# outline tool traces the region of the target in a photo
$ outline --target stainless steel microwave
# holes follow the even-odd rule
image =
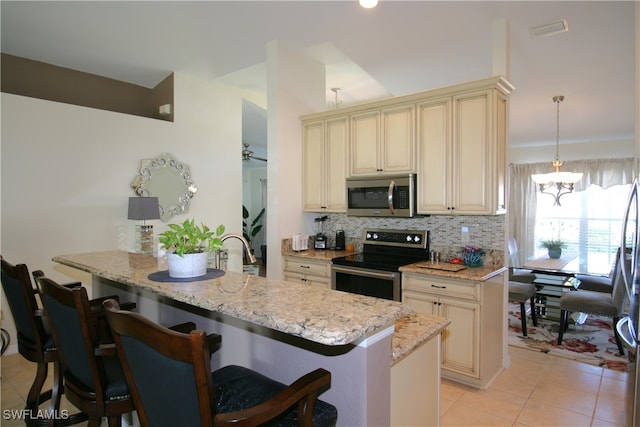
[[[354,177],[346,179],[347,195],[347,215],[353,216],[406,217],[414,217],[416,210],[416,175],[411,173],[400,175],[379,175],[367,177]]]

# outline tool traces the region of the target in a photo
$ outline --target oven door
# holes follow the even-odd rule
[[[396,271],[386,271],[336,265],[332,265],[332,289],[358,294],[391,300],[400,301],[400,272]]]

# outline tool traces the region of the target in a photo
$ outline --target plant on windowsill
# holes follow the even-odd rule
[[[184,278],[203,276],[207,273],[208,253],[218,250],[222,247],[223,243],[220,237],[225,231],[224,225],[219,225],[214,232],[206,224],[197,225],[193,219],[187,219],[181,224],[168,224],[169,230],[159,234],[159,241],[164,249],[168,251],[167,258],[169,266],[169,277]]]
[[[554,259],[558,259],[561,257],[563,248],[566,248],[567,243],[559,239],[551,239],[547,240],[542,240],[539,245],[540,248],[548,249],[547,250],[549,258]]]

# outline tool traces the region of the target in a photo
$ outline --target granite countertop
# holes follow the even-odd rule
[[[400,267],[400,271],[404,273],[408,272],[436,276],[444,277],[463,280],[480,281],[485,281],[493,277],[506,271],[507,267],[499,266],[467,267],[459,271],[451,271],[444,269],[450,266],[458,266],[453,264],[441,263],[420,262]]]
[[[443,317],[415,312],[407,316],[403,317],[396,321],[394,334],[392,338],[392,366],[396,364],[422,344],[438,335],[451,321]]]
[[[302,258],[315,259],[329,261],[334,258],[335,258],[344,256],[355,253],[342,250],[327,249],[325,250],[316,250],[310,245],[308,250],[300,251],[293,251],[291,243],[291,238],[282,239],[281,248],[281,255],[286,256],[290,256]]]
[[[193,282],[157,282],[146,278],[149,274],[167,269],[166,260],[150,256],[122,251],[99,252],[56,256],[52,261],[88,272],[96,276],[142,289],[188,304],[243,320],[315,342],[332,346],[350,344],[391,326],[399,319],[413,312],[409,306],[397,302],[315,287],[279,280],[273,280],[251,275],[229,272],[218,278]]]
[[[330,261],[334,258],[345,256],[353,253],[354,252],[338,251],[330,249],[326,250],[317,250],[311,249],[303,251],[295,251],[283,248],[282,253],[283,256],[288,256],[302,258],[322,260]]]

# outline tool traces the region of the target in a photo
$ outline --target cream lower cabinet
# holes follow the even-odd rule
[[[442,333],[441,365],[441,376],[480,388],[487,388],[502,369],[503,351],[506,344],[503,332],[506,323],[502,275],[496,276],[488,281],[480,282],[454,279],[411,273],[402,273],[402,300],[418,312],[437,315],[447,318],[452,322]]]
[[[303,171],[303,187],[304,211],[313,212],[342,213],[346,212],[346,198],[345,181],[347,173],[349,116],[344,116],[329,119],[304,122]]]
[[[284,256],[283,280],[331,289],[331,260],[321,260],[298,257]]]
[[[426,100],[417,105],[418,185],[418,214],[443,214],[488,215],[505,213],[506,129],[507,97],[496,89],[486,89]]]

